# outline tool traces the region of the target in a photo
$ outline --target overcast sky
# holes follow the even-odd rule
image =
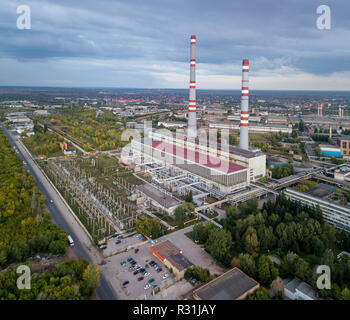
[[[282,90],[350,90],[350,0],[344,0],[149,0],[0,0],[0,85],[100,87],[165,88],[187,88],[189,79],[189,41],[191,33],[197,35],[197,88],[202,89],[240,89],[241,59],[250,58],[251,89]],[[330,5],[332,15],[331,30],[319,30],[316,26],[317,15],[316,10],[320,4]],[[31,8],[32,30],[18,30],[16,24],[18,15],[15,9],[24,4]]]

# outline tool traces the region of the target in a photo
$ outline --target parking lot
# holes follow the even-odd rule
[[[111,277],[110,281],[114,287],[119,291],[119,298],[124,299],[150,299],[153,291],[152,285],[156,285],[161,288],[161,290],[171,285],[174,281],[174,275],[170,274],[169,270],[152,253],[149,248],[150,244],[148,243],[139,247],[139,250],[136,254],[134,249],[108,258],[108,271]],[[134,275],[136,266],[139,266],[149,273],[149,275],[143,275],[141,271]],[[158,272],[151,266],[149,264],[152,260],[160,267],[162,268],[162,271]],[[163,279],[164,274],[168,274],[167,278]],[[150,279],[154,279],[151,284],[149,284]],[[135,263],[127,260],[134,259]],[[103,268],[106,266],[102,266],[99,268]],[[146,287],[144,286],[148,284],[150,285]],[[134,266],[132,269],[132,262]],[[126,285],[122,284],[128,282]],[[141,276],[143,278],[139,280]]]
[[[143,239],[145,238],[141,237],[142,236],[138,237],[137,238],[138,234],[134,232],[133,233],[125,234],[118,236],[120,237],[110,238],[107,242],[107,248],[103,250],[103,252],[104,256],[108,256],[127,249],[129,250],[130,247],[132,247],[140,245],[144,242]]]

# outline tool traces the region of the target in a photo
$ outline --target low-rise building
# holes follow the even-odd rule
[[[334,157],[340,157],[341,155],[341,151],[339,147],[336,147],[332,145],[328,145],[322,144],[324,145],[319,145],[320,150],[320,154],[323,156]]]
[[[292,279],[288,278],[284,280],[284,294],[288,299],[295,300],[320,300],[317,296],[316,291],[309,285],[301,280],[297,278]]]
[[[166,192],[155,187],[150,184],[146,184],[142,185],[136,186],[136,190],[143,196],[148,200],[143,203],[147,205],[147,201],[149,202],[148,204],[153,207],[159,209],[164,212],[170,215],[173,215],[176,208],[182,204],[182,203]]]
[[[180,250],[168,240],[167,240],[160,243],[150,247],[150,249],[155,256],[165,264],[168,268],[172,270],[175,275],[179,278],[183,278],[185,273],[186,269],[193,265],[183,254],[181,250]]]
[[[246,299],[247,295],[254,293],[254,291],[260,287],[260,284],[255,280],[247,275],[242,271],[238,268],[233,268],[208,283],[197,289],[193,291],[193,298],[196,300],[242,300]]]

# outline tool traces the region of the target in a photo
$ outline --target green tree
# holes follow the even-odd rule
[[[269,292],[263,287],[261,287],[254,292],[254,293],[247,296],[247,300],[271,300],[271,298]]]
[[[247,274],[252,277],[254,277],[256,273],[257,270],[255,262],[253,257],[249,254],[242,253],[238,256],[240,264],[240,269]]]
[[[186,197],[185,201],[191,203],[193,202],[193,197],[192,190],[190,190]]]
[[[50,253],[57,255],[61,254],[65,254],[66,250],[66,242],[62,240],[55,240],[50,243],[49,248]]]
[[[161,229],[162,231],[161,225],[158,219],[154,218],[151,218],[143,216],[137,220],[136,225],[136,229],[139,233],[151,238],[154,239],[160,236],[161,234]]]
[[[231,233],[223,229],[215,228],[209,232],[209,234],[208,239],[205,245],[205,246],[208,251],[214,258],[223,263],[229,263],[229,258],[228,254],[231,247],[232,239]]]
[[[258,263],[258,268],[257,266],[258,274],[259,278],[262,284],[266,285],[270,285],[273,280],[278,276],[278,269],[274,266],[272,261],[267,257],[265,255],[261,255],[259,258]]]
[[[85,270],[83,274],[83,279],[85,282],[85,283],[90,290],[94,290],[99,286],[100,282],[100,273],[98,267],[94,264],[90,263]]]
[[[247,230],[244,237],[245,243],[245,248],[247,252],[254,256],[256,256],[259,250],[259,243],[257,233],[254,227],[250,226],[247,229]]]

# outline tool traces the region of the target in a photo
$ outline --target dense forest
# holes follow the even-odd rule
[[[95,109],[77,108],[65,114],[59,114],[53,115],[46,119],[48,121],[53,125],[81,142],[86,150],[91,148],[103,151],[117,148],[126,144],[126,142],[121,141],[121,136],[122,132],[120,124],[117,123],[116,118],[110,111],[104,111],[102,115],[97,115]]]
[[[26,145],[33,154],[37,156],[43,156],[47,157],[61,155],[62,153],[60,146],[60,142],[64,142],[64,139],[58,136],[56,133],[50,132],[46,128],[42,128],[36,124],[34,128],[35,135],[28,137],[24,137],[24,141]]]
[[[323,264],[330,266],[332,273],[332,290],[320,290],[319,297],[330,297],[336,299],[350,299],[349,285],[350,281],[350,259],[343,256],[340,260],[335,257],[342,250],[350,251],[350,235],[343,232],[336,231],[333,227],[323,221],[321,209],[313,208],[291,201],[280,195],[274,202],[268,201],[264,203],[262,210],[258,209],[258,199],[251,199],[237,207],[233,205],[226,209],[227,217],[221,221],[224,228],[220,229],[210,223],[195,225],[191,236],[194,240],[205,245],[205,249],[216,259],[225,266],[239,267],[250,276],[255,278],[264,286],[269,288],[278,275],[283,278],[292,277],[297,277],[311,285],[317,290],[316,285],[317,275],[312,271],[315,266]],[[269,257],[270,254],[276,254],[281,260],[280,265],[273,263]]]
[[[55,254],[60,254],[65,252],[66,242],[66,232],[60,229],[50,221],[50,214],[44,210],[43,203],[44,199],[36,187],[33,179],[26,171],[22,163],[4,135],[0,132],[0,268],[10,263],[23,261],[38,252],[49,252]]]
[[[30,290],[21,290],[17,288],[17,282],[18,274],[13,270],[7,270],[0,275],[0,299],[11,300],[79,300],[86,299],[92,294],[99,284],[100,278],[99,272],[97,266],[93,264],[89,264],[85,259],[67,261],[56,265],[52,271],[45,271],[41,273],[32,273],[31,278],[31,286]]]
[[[84,259],[67,261],[56,265],[52,271],[47,270],[41,273],[33,273],[31,279],[31,290],[18,290],[16,283],[18,276],[15,269],[16,263],[29,264],[25,261],[38,253],[50,253],[54,255],[61,255],[66,252],[67,242],[67,233],[51,222],[50,215],[44,208],[44,198],[35,185],[34,178],[28,174],[17,154],[12,148],[4,134],[0,131],[0,299],[85,299],[92,295],[99,284],[99,272],[97,266],[90,264]]]

